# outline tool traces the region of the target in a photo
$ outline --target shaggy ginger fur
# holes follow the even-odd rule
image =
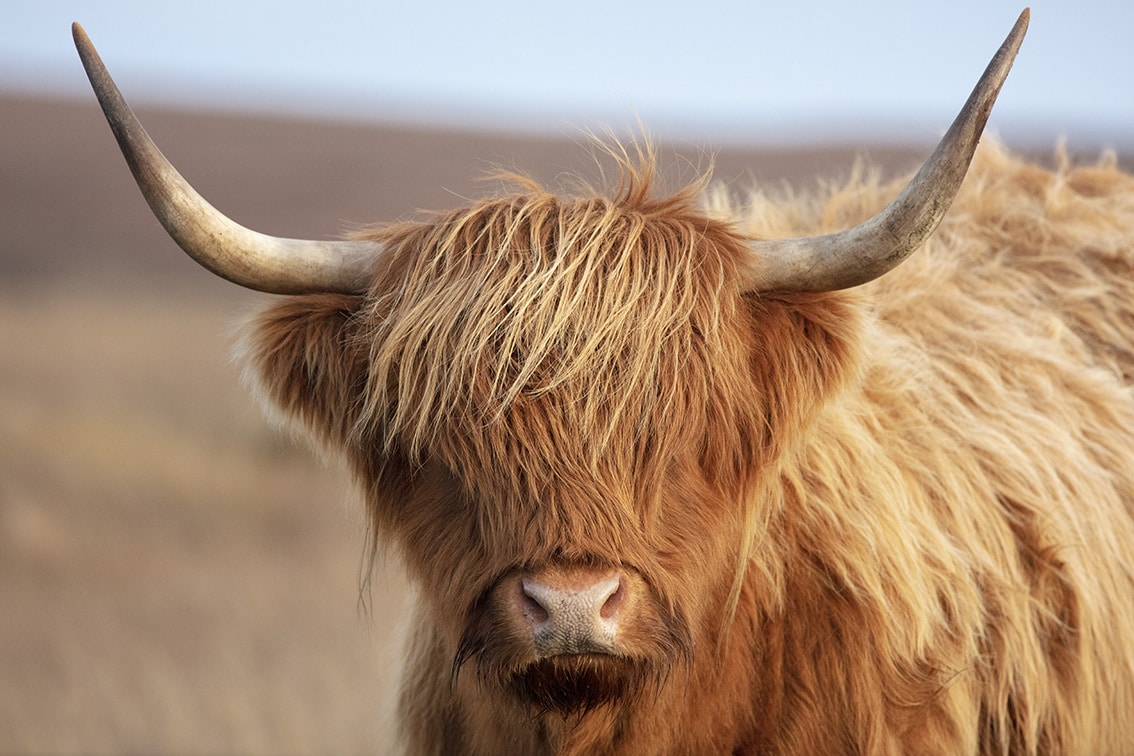
[[[1134,182],[1109,163],[1050,172],[985,144],[948,216],[923,249],[889,275],[856,290],[808,295],[743,291],[744,238],[817,234],[845,228],[874,214],[900,187],[858,177],[827,196],[775,201],[756,194],[743,209],[699,185],[668,199],[651,195],[651,158],[631,167],[616,196],[555,197],[534,186],[425,221],[383,227],[369,235],[389,248],[368,295],[291,297],[262,314],[247,337],[249,367],[267,398],[349,462],[367,498],[376,538],[396,544],[422,591],[401,703],[405,744],[412,753],[1122,754],[1134,752],[1134,396]],[[576,564],[619,567],[631,576],[633,625],[615,658],[531,666],[522,645],[505,632],[498,587],[518,570]]]

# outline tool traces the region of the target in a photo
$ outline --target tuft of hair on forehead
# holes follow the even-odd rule
[[[619,169],[618,184],[606,193],[581,184],[575,194],[555,195],[533,181],[512,176],[511,191],[425,220],[394,224],[368,232],[389,250],[373,286],[367,316],[370,366],[362,431],[375,430],[388,448],[396,445],[415,457],[430,452],[475,468],[486,478],[524,478],[538,489],[540,469],[586,469],[592,482],[602,469],[622,482],[640,479],[643,465],[698,433],[707,404],[717,402],[716,373],[728,368],[715,363],[727,339],[721,325],[735,320],[740,245],[728,225],[705,215],[699,204],[707,173],[670,196],[655,196],[656,156],[652,147],[607,147]]]

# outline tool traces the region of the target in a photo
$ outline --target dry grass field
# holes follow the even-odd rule
[[[24,753],[351,753],[370,749],[382,739],[381,712],[392,688],[386,659],[395,618],[405,604],[401,582],[380,576],[371,590],[372,620],[360,613],[358,584],[363,527],[340,478],[263,423],[242,391],[224,352],[231,306],[133,291],[7,293],[0,303],[0,341],[5,347],[0,369],[0,465],[0,751]]]
[[[213,278],[179,253],[148,213],[94,105],[0,99],[0,753],[383,753],[389,742],[388,708],[395,689],[399,623],[409,593],[395,563],[379,563],[370,591],[360,592],[365,522],[343,474],[261,419],[230,359],[233,326],[261,298]],[[494,163],[532,167],[546,179],[587,164],[586,150],[568,140],[544,140],[143,111],[149,130],[204,194],[240,221],[278,235],[336,235],[346,222],[391,219],[419,208],[448,208],[481,191],[472,180]],[[854,151],[835,148],[759,154],[722,151],[717,176],[734,183],[791,181],[806,189],[813,174],[845,175]],[[891,172],[913,167],[926,149],[872,151]],[[695,171],[677,160],[687,179]]]

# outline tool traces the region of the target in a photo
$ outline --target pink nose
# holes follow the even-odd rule
[[[536,652],[541,657],[565,654],[614,653],[619,627],[619,611],[626,597],[626,580],[617,572],[595,573],[590,571],[574,570],[566,572],[551,572],[521,577],[518,611],[531,629]]]

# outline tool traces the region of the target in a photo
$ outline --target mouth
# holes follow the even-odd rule
[[[602,654],[571,654],[547,657],[531,663],[512,673],[507,682],[507,687],[512,694],[523,702],[543,712],[555,712],[565,716],[584,713],[601,706],[616,703],[623,705],[634,702],[647,690],[658,687],[658,676],[646,663],[629,658]]]

